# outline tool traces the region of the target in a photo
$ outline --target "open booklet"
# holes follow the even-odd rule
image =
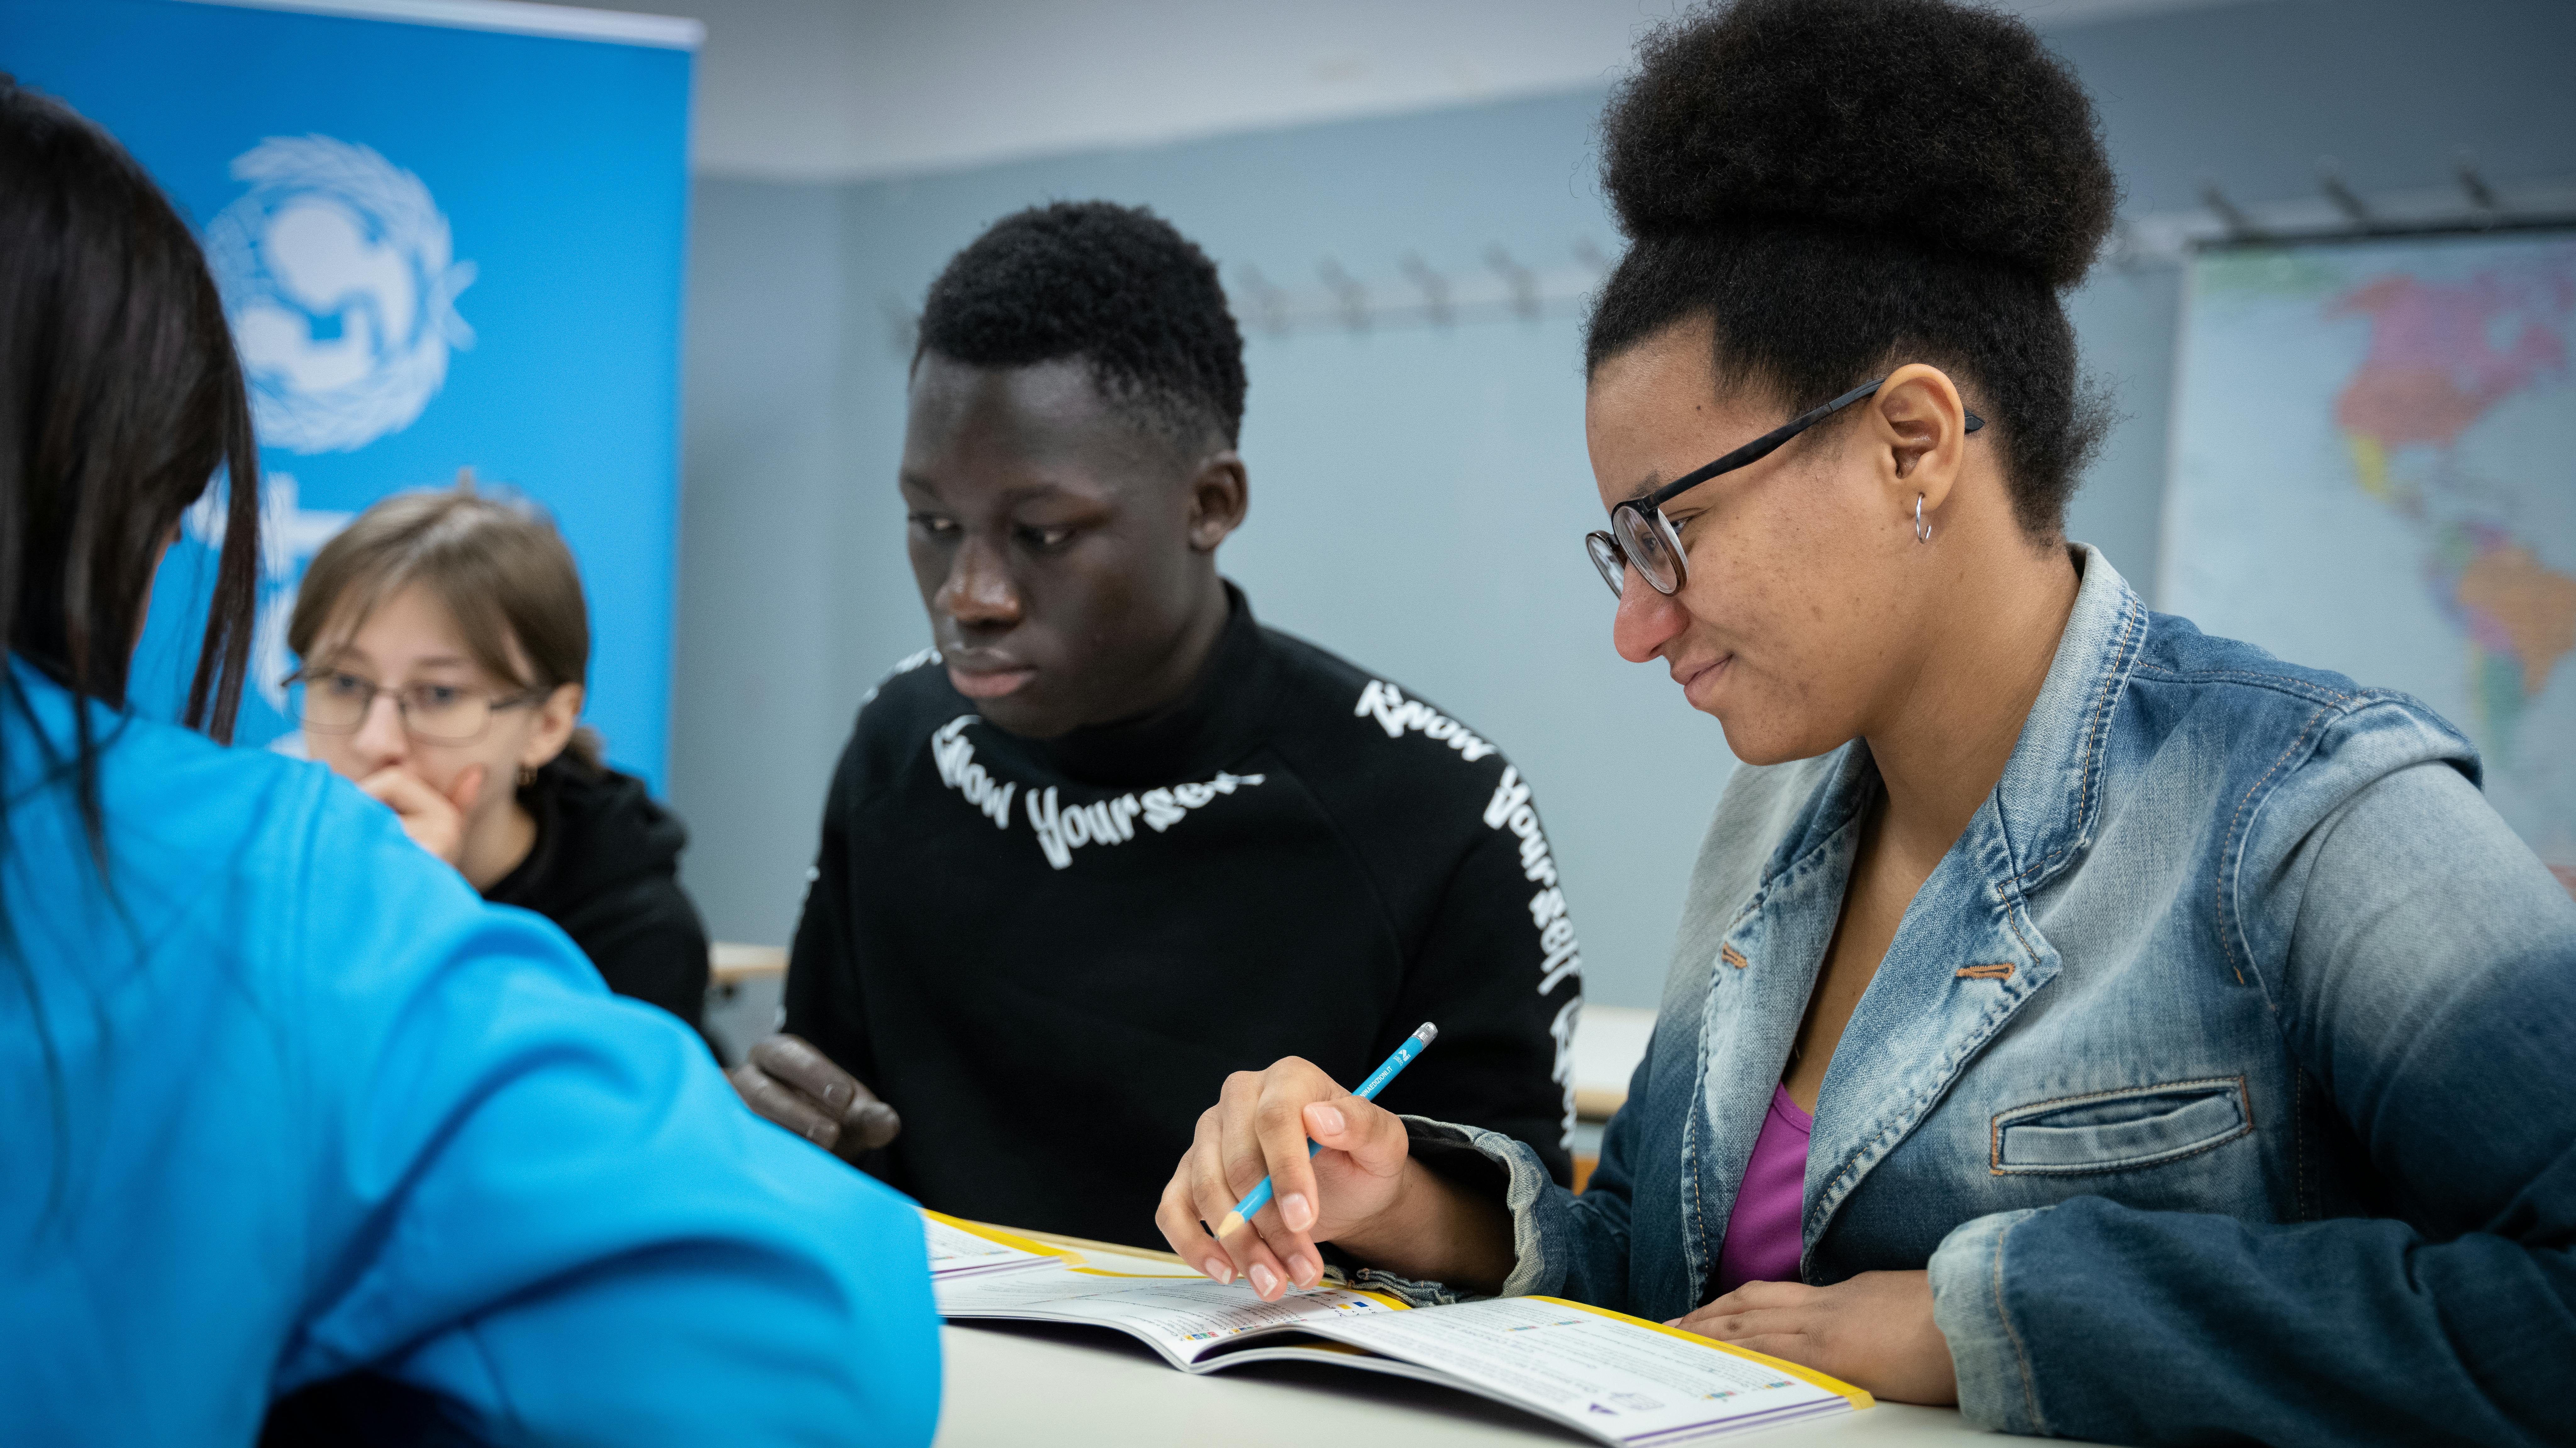
[[[1419,1379],[1481,1394],[1617,1446],[1681,1444],[1872,1405],[1871,1395],[1815,1371],[1611,1311],[1545,1297],[1499,1298],[1417,1309],[1385,1293],[1330,1285],[1293,1291],[1268,1304],[1244,1284],[1222,1285],[1176,1266],[1168,1276],[1121,1273],[1073,1264],[1030,1242],[1022,1270],[934,1277],[939,1310],[948,1319],[1004,1319],[1097,1325],[1125,1332],[1186,1372],[1204,1373],[1252,1362],[1298,1361],[1324,1363]]]
[[[1081,1265],[1084,1260],[1079,1252],[1037,1241],[985,1225],[922,1209],[933,1283],[1043,1268]]]

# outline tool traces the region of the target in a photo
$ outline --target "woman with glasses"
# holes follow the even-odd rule
[[[939,1398],[938,1341],[918,1216],[902,1199],[745,1112],[698,1040],[663,1013],[612,999],[558,930],[486,903],[346,782],[266,751],[225,748],[250,655],[260,549],[257,458],[243,371],[199,243],[136,161],[66,106],[0,79],[0,743],[0,1440],[13,1445],[928,1443]],[[128,711],[125,689],[156,566],[219,468],[230,481],[226,534],[184,728]]]
[[[531,506],[459,489],[397,495],[374,504],[320,549],[301,584],[287,639],[302,663],[293,681],[304,750],[392,809],[412,840],[455,867],[487,900],[529,908],[563,926],[617,993],[648,1001],[699,1026],[710,964],[704,926],[675,875],[687,830],[636,778],[606,768],[597,736],[580,724],[589,649],[589,623],[575,563],[554,526]]]
[[[1323,1241],[1365,1264],[1478,1290],[1575,1296],[1816,1367],[1898,1400],[1953,1403],[1982,1427],[2121,1442],[2566,1442],[2576,1427],[2576,905],[2481,797],[2472,746],[2421,705],[2150,613],[2102,553],[2064,540],[2065,505],[2103,415],[2083,391],[2061,293],[2085,275],[2117,195],[2087,97],[2020,22],[1940,0],[1739,0],[1658,32],[1604,121],[1605,185],[1632,246],[1596,297],[1587,335],[1587,439],[1607,526],[1586,545],[1617,600],[1612,641],[1628,660],[1661,663],[1739,755],[1697,864],[1652,1042],[1583,1195],[1550,1186],[1523,1145],[1485,1131],[1389,1115],[1297,1060],[1231,1078],[1167,1189],[1160,1221],[1177,1251],[1222,1277],[1252,1264],[1310,1283]],[[1266,1172],[1276,1204],[1221,1240],[1207,1231]]]

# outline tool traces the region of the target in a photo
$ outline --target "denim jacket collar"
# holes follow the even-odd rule
[[[2083,580],[2052,664],[1989,805],[1978,814],[1966,837],[1980,840],[1997,887],[2025,894],[2068,867],[2090,841],[2102,814],[2104,760],[2115,705],[2124,693],[2146,637],[2148,615],[2143,603],[2099,552],[2087,546],[2078,558]]]
[[[1803,1234],[1808,1255],[1862,1177],[1908,1135],[1971,1058],[2059,970],[2059,957],[2029,919],[2024,897],[2080,857],[2100,816],[2103,760],[2112,710],[2138,660],[2147,611],[2106,559],[2087,547],[2078,596],[2042,687],[1999,783],[1911,904],[1888,952],[1847,1026],[1820,1092],[1807,1164]],[[1721,1244],[1744,1168],[1836,924],[1857,843],[1861,813],[1880,784],[1868,750],[1855,741],[1828,758],[1826,779],[1779,844],[1722,941],[1703,1026],[1699,1107],[1685,1143],[1684,1264],[1702,1281]]]

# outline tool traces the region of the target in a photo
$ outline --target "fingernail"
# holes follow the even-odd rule
[[[1347,1123],[1342,1113],[1334,1106],[1322,1104],[1317,1104],[1309,1107],[1310,1121],[1316,1132],[1327,1135],[1337,1135],[1347,1130]]]
[[[1276,1291],[1279,1285],[1276,1275],[1265,1265],[1257,1263],[1248,1268],[1248,1276],[1257,1293],[1266,1299]]]
[[[1302,1286],[1312,1286],[1320,1280],[1320,1266],[1315,1260],[1301,1253],[1292,1256],[1288,1264],[1293,1280]]]
[[[1303,1193],[1289,1193],[1278,1200],[1283,1223],[1292,1231],[1304,1231],[1313,1225],[1315,1214],[1311,1200]]]
[[[1203,1273],[1221,1285],[1230,1285],[1234,1279],[1235,1274],[1230,1262],[1221,1257],[1209,1259],[1203,1267]]]
[[[824,1100],[827,1105],[837,1110],[850,1099],[849,1089],[836,1084],[825,1087]]]

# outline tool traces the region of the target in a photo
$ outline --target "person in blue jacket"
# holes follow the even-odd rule
[[[0,693],[0,1432],[9,1444],[250,1444],[280,1397],[319,1383],[378,1383],[270,1431],[270,1440],[656,1444],[926,1444],[935,1420],[941,1373],[921,1225],[906,1201],[745,1110],[698,1039],[669,1014],[614,998],[564,933],[534,914],[485,905],[455,871],[412,845],[391,813],[321,766],[225,747],[248,653],[257,546],[256,466],[242,372],[199,247],[151,180],[108,136],[58,103],[0,79],[0,618],[10,649]],[[184,728],[147,721],[124,708],[127,673],[158,560],[219,465],[232,478],[228,530]]]

